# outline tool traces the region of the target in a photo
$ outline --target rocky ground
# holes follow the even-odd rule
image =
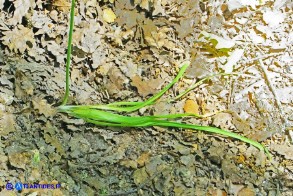
[[[70,104],[104,104],[116,101],[142,101],[156,93],[175,77],[183,61],[190,61],[191,65],[182,79],[175,85],[154,105],[142,109],[133,115],[171,114],[188,112],[210,116],[202,119],[190,118],[182,122],[218,127],[244,135],[267,146],[272,155],[272,160],[268,160],[265,154],[254,147],[233,139],[201,132],[160,127],[140,128],[123,128],[99,127],[57,112],[56,108],[64,97],[66,51],[67,45],[70,2],[63,0],[42,1],[24,0],[0,0],[0,127],[0,195],[193,195],[243,195],[293,195],[293,114],[293,70],[292,65],[293,23],[293,2],[289,0],[262,1],[222,0],[199,1],[193,0],[80,0],[76,2],[72,58]],[[60,184],[61,188],[52,190],[40,189],[7,190],[7,183]],[[168,102],[197,81],[213,74],[237,72],[233,75],[213,77],[176,101]]]

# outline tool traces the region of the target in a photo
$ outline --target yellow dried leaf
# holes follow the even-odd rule
[[[133,160],[122,160],[120,163],[121,165],[126,167],[129,168],[136,169],[137,167],[137,162]]]
[[[103,11],[103,18],[106,22],[110,23],[115,21],[116,17],[115,13],[109,8],[108,8],[104,10]]]
[[[185,102],[184,109],[185,113],[193,113],[198,114],[199,112],[199,107],[197,103],[193,100],[188,100]]]
[[[52,6],[56,6],[56,8],[60,11],[65,12],[69,12],[70,10],[70,4],[71,6],[70,2],[69,2],[66,0],[53,0],[52,4],[54,5]]]
[[[256,195],[253,189],[249,187],[241,189],[238,193],[238,196],[255,196]]]
[[[145,163],[149,161],[150,157],[150,153],[149,152],[145,152],[143,153],[138,157],[137,162],[138,166],[144,166]]]

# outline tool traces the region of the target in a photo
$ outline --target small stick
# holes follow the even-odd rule
[[[284,117],[285,114],[283,112],[282,106],[278,96],[272,83],[271,82],[270,77],[269,79],[269,74],[265,67],[263,62],[262,59],[259,59],[259,63],[258,65],[261,69],[264,74],[264,78],[268,86],[274,97],[275,101],[275,103],[281,115],[281,119],[285,125],[287,124],[287,120]],[[283,129],[285,127],[284,125]]]

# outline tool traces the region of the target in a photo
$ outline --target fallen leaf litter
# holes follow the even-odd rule
[[[41,1],[26,1],[18,0],[10,3],[15,7],[13,11],[4,6],[4,1],[0,1],[0,30],[4,56],[20,54],[28,61],[38,61],[38,65],[20,60],[16,58],[8,60],[1,54],[1,88],[1,169],[6,174],[1,177],[1,185],[8,180],[15,182],[22,179],[32,182],[57,180],[63,184],[62,194],[70,193],[91,194],[105,190],[110,194],[127,192],[142,195],[154,193],[165,195],[172,193],[179,195],[224,194],[244,195],[249,194],[272,194],[280,192],[284,195],[290,195],[292,161],[290,155],[290,135],[292,124],[292,85],[290,64],[292,64],[292,37],[289,24],[292,19],[292,3],[283,1],[265,1],[260,5],[255,0],[243,5],[243,1],[233,0],[227,2],[215,1],[208,3],[189,1],[135,1],[134,5],[126,0],[117,0],[104,3],[97,1],[80,1],[77,6],[79,15],[84,16],[78,19],[75,30],[81,33],[76,35],[73,60],[74,68],[80,70],[72,89],[75,95],[70,99],[76,103],[89,104],[100,102],[109,103],[118,99],[136,101],[159,90],[161,84],[156,88],[143,90],[141,82],[159,80],[168,82],[176,72],[176,65],[189,58],[198,65],[202,64],[197,58],[205,59],[207,66],[190,78],[201,78],[210,73],[232,70],[255,75],[256,79],[241,76],[236,80],[214,79],[192,91],[179,107],[165,106],[172,109],[174,113],[182,111],[187,100],[192,100],[199,105],[199,111],[209,113],[224,109],[230,110],[218,116],[208,117],[202,124],[230,127],[258,140],[265,140],[275,154],[273,162],[276,167],[262,164],[262,156],[253,148],[229,142],[227,146],[225,140],[199,133],[191,134],[186,131],[174,135],[171,129],[167,131],[157,128],[138,131],[131,128],[124,130],[113,128],[101,129],[64,116],[52,116],[53,105],[61,98],[64,87],[63,66],[65,55],[68,14],[69,9],[67,1],[53,1],[52,8]],[[238,49],[244,51],[240,60],[226,58],[227,51],[211,50],[213,46],[208,39],[197,42],[203,30],[222,39],[235,41],[235,46],[229,50]],[[266,68],[276,93],[280,95],[279,100],[285,116],[281,116],[275,104],[275,98],[264,78],[262,72],[251,59],[261,58]],[[22,157],[29,161],[35,149],[40,151],[42,168],[36,168],[31,161],[19,162],[17,158]],[[185,79],[171,90],[176,95],[189,84]],[[107,91],[118,84],[117,90],[107,97]],[[107,19],[103,19],[103,10],[112,10]],[[88,35],[96,37],[95,42],[88,42]],[[274,15],[278,20],[272,21],[267,15]],[[137,163],[147,151],[150,155]],[[282,118],[288,118],[286,127],[282,122]],[[132,81],[134,77],[140,78],[139,83]],[[161,70],[161,75],[154,74],[156,69]],[[25,178],[24,168],[31,178]],[[190,122],[199,123],[197,119],[191,119]],[[128,73],[134,66],[135,70],[132,74]],[[23,38],[18,43],[12,40]],[[162,110],[154,107],[155,113]],[[219,151],[224,152],[224,156],[219,156]],[[212,87],[220,83],[221,88]],[[154,112],[148,109],[143,113]],[[221,120],[223,114],[227,120]],[[279,176],[278,172],[283,172],[283,176]],[[6,167],[13,164],[13,169]],[[102,55],[101,60],[95,58]],[[118,80],[123,83],[114,84]],[[40,21],[40,15],[45,21]],[[231,97],[227,103],[227,96]],[[226,181],[223,180],[222,171]]]

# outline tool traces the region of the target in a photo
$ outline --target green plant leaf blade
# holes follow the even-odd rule
[[[75,117],[84,119],[85,121],[101,126],[129,127],[143,127],[156,126],[177,128],[190,129],[198,131],[203,131],[224,136],[230,137],[244,142],[252,145],[256,147],[260,150],[265,152],[270,159],[271,156],[269,152],[263,145],[256,141],[252,140],[248,138],[232,132],[214,127],[180,123],[173,121],[165,120],[168,119],[172,119],[180,117],[180,118],[193,115],[191,114],[181,114],[154,116],[126,116],[106,111],[90,108],[82,106],[60,106],[59,108],[61,112],[67,113]]]

